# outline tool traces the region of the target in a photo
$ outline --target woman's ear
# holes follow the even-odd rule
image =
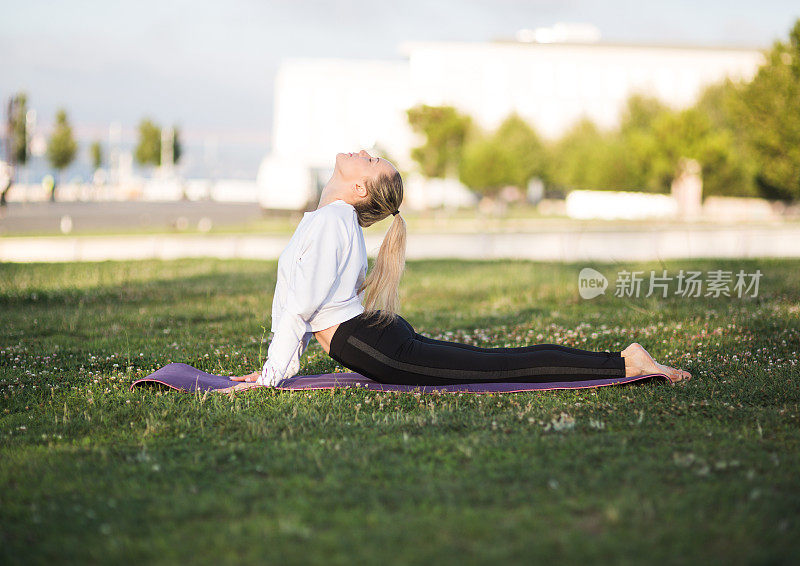
[[[353,187],[354,193],[359,199],[361,199],[365,198],[368,194],[364,184],[360,184],[356,183]]]

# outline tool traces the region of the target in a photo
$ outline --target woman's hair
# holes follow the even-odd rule
[[[392,223],[383,241],[373,267],[358,292],[365,291],[364,307],[367,314],[378,315],[375,324],[380,325],[386,324],[394,320],[399,302],[399,282],[405,266],[406,236],[406,225],[399,213],[394,215]],[[392,175],[381,174],[375,178],[366,180],[367,197],[354,205],[361,227],[367,227],[397,211],[403,199],[403,187],[401,175],[395,171]]]

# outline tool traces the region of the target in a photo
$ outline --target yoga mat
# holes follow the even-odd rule
[[[653,374],[631,377],[594,379],[581,381],[537,383],[493,383],[489,382],[446,385],[405,385],[380,383],[356,373],[331,373],[319,375],[297,376],[281,380],[275,389],[282,390],[310,390],[349,387],[357,387],[375,391],[418,392],[424,393],[441,392],[498,393],[566,389],[577,389],[627,384],[657,379],[669,380],[664,374]],[[242,382],[232,380],[228,377],[206,373],[184,363],[171,363],[147,376],[132,382],[131,388],[148,383],[157,382],[178,390],[189,392],[222,389]]]

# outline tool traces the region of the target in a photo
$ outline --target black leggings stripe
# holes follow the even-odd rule
[[[478,352],[495,353],[504,353],[517,354],[521,352],[528,352],[546,350],[556,350],[577,355],[599,356],[605,358],[608,354],[604,352],[589,351],[553,344],[540,344],[527,346],[513,347],[481,347],[473,345],[456,342],[446,341],[429,338],[415,332],[413,328],[406,320],[398,316],[398,319],[413,333],[415,338],[422,342],[430,344],[437,344],[458,347]]]
[[[513,347],[481,347],[468,344],[438,340],[429,338],[415,333],[417,339],[424,343],[454,346],[478,352],[505,354],[517,354],[523,352],[528,352],[552,350],[578,355],[601,357],[606,358],[607,352],[588,351],[554,344],[539,344],[527,346]]]
[[[459,343],[432,339],[419,335],[406,320],[399,316],[390,324],[382,327],[370,326],[373,321],[368,315],[362,314],[341,324],[332,338],[330,352],[331,357],[348,368],[380,382],[416,385],[441,385],[470,382],[560,382],[625,376],[624,361],[619,352],[593,352],[556,345],[544,344],[515,348],[485,348]]]

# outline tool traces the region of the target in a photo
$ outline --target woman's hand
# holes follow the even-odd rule
[[[216,393],[229,393],[231,394],[235,392],[259,387],[263,387],[257,383],[248,382],[244,383],[239,383],[233,386],[221,389],[212,390]]]
[[[229,379],[236,381],[244,382],[226,388],[214,390],[214,392],[223,393],[232,393],[238,391],[250,389],[261,386],[255,381],[261,376],[260,372],[255,372],[242,376],[233,376]]]
[[[236,381],[254,382],[260,377],[261,373],[259,372],[255,372],[242,376],[235,376],[231,377],[231,380]]]

